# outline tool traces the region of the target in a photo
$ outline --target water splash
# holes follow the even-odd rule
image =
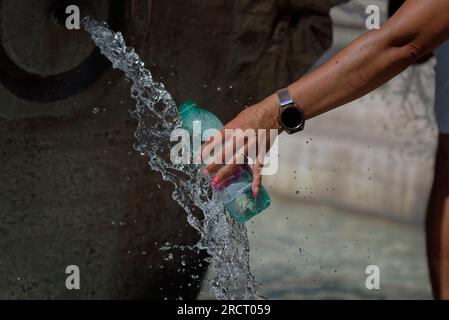
[[[238,224],[224,212],[223,205],[215,199],[206,180],[202,176],[198,167],[184,164],[173,164],[169,159],[169,151],[174,142],[170,142],[170,135],[173,130],[182,127],[176,104],[164,85],[155,81],[133,48],[127,47],[122,34],[111,31],[106,23],[100,23],[89,17],[82,19],[82,27],[91,34],[92,39],[102,52],[112,63],[113,67],[124,72],[126,77],[132,81],[131,96],[137,101],[135,109],[131,111],[131,115],[139,122],[135,135],[137,142],[134,147],[140,154],[149,158],[149,164],[152,169],[161,173],[163,179],[172,182],[175,188],[172,194],[173,199],[186,210],[188,223],[200,233],[200,240],[192,249],[207,251],[213,276],[210,284],[211,292],[219,299],[228,299],[241,298],[245,299],[262,298],[256,293],[254,278],[250,272],[249,261],[249,245],[245,226]],[[195,216],[196,208],[200,209],[203,214],[203,220]],[[166,245],[163,250],[167,249]]]

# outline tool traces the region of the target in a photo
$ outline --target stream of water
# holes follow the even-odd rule
[[[173,130],[181,127],[181,122],[177,109],[177,105],[162,83],[154,81],[150,71],[144,67],[144,63],[139,57],[133,48],[127,47],[122,34],[111,31],[106,23],[100,23],[89,17],[82,19],[82,27],[90,34],[92,39],[102,52],[112,63],[113,67],[124,72],[125,76],[132,81],[131,96],[137,101],[135,109],[131,110],[131,115],[139,122],[135,134],[137,141],[134,147],[143,156],[149,157],[148,163],[151,169],[160,172],[164,180],[169,181],[175,186],[171,197],[186,211],[186,218],[189,224],[200,233],[200,241],[189,249],[196,250],[206,250],[209,256],[207,260],[210,264],[210,270],[213,274],[210,285],[211,291],[217,299],[252,299],[263,298],[257,293],[255,282],[249,267],[249,247],[246,227],[237,223],[225,213],[223,206],[214,196],[206,179],[202,176],[198,167],[194,165],[178,164],[172,163],[169,158],[170,149],[174,142],[170,142],[170,135]],[[166,251],[177,249],[176,245],[165,244],[160,250]],[[202,213],[202,218],[197,215],[198,207]]]

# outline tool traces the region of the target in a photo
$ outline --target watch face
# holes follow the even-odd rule
[[[282,109],[280,115],[280,122],[283,127],[288,130],[292,130],[299,129],[303,126],[305,119],[305,117],[302,111],[294,105],[290,105]]]

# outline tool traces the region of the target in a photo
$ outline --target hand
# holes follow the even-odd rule
[[[250,156],[254,162],[252,167],[253,173],[253,182],[252,186],[253,196],[257,197],[261,183],[261,171],[266,153],[260,151],[258,144],[262,143],[266,143],[264,150],[268,150],[271,145],[274,141],[270,141],[270,129],[275,129],[279,130],[280,126],[278,117],[279,113],[279,102],[276,95],[272,95],[261,102],[245,109],[235,118],[227,124],[206,143],[202,147],[200,154],[201,159],[207,163],[203,170],[203,175],[214,176],[210,183],[215,187],[228,178],[238,166],[242,164],[241,160],[245,157]],[[255,135],[248,135],[243,132],[251,128]],[[259,135],[259,129],[266,129],[266,135]],[[260,136],[265,138],[261,142]],[[220,149],[214,153],[216,149]]]

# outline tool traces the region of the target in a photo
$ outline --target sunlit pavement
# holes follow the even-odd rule
[[[431,299],[431,294],[425,255],[425,242],[423,230],[416,227],[362,215],[341,212],[331,208],[312,205],[297,205],[301,202],[279,197],[273,197],[272,207],[254,219],[248,225],[251,253],[251,267],[256,280],[263,285],[259,289],[260,293],[270,299]],[[366,277],[365,270],[368,265],[377,265],[380,269],[380,289],[368,290],[365,285]],[[203,289],[199,299],[211,298],[207,290]]]

